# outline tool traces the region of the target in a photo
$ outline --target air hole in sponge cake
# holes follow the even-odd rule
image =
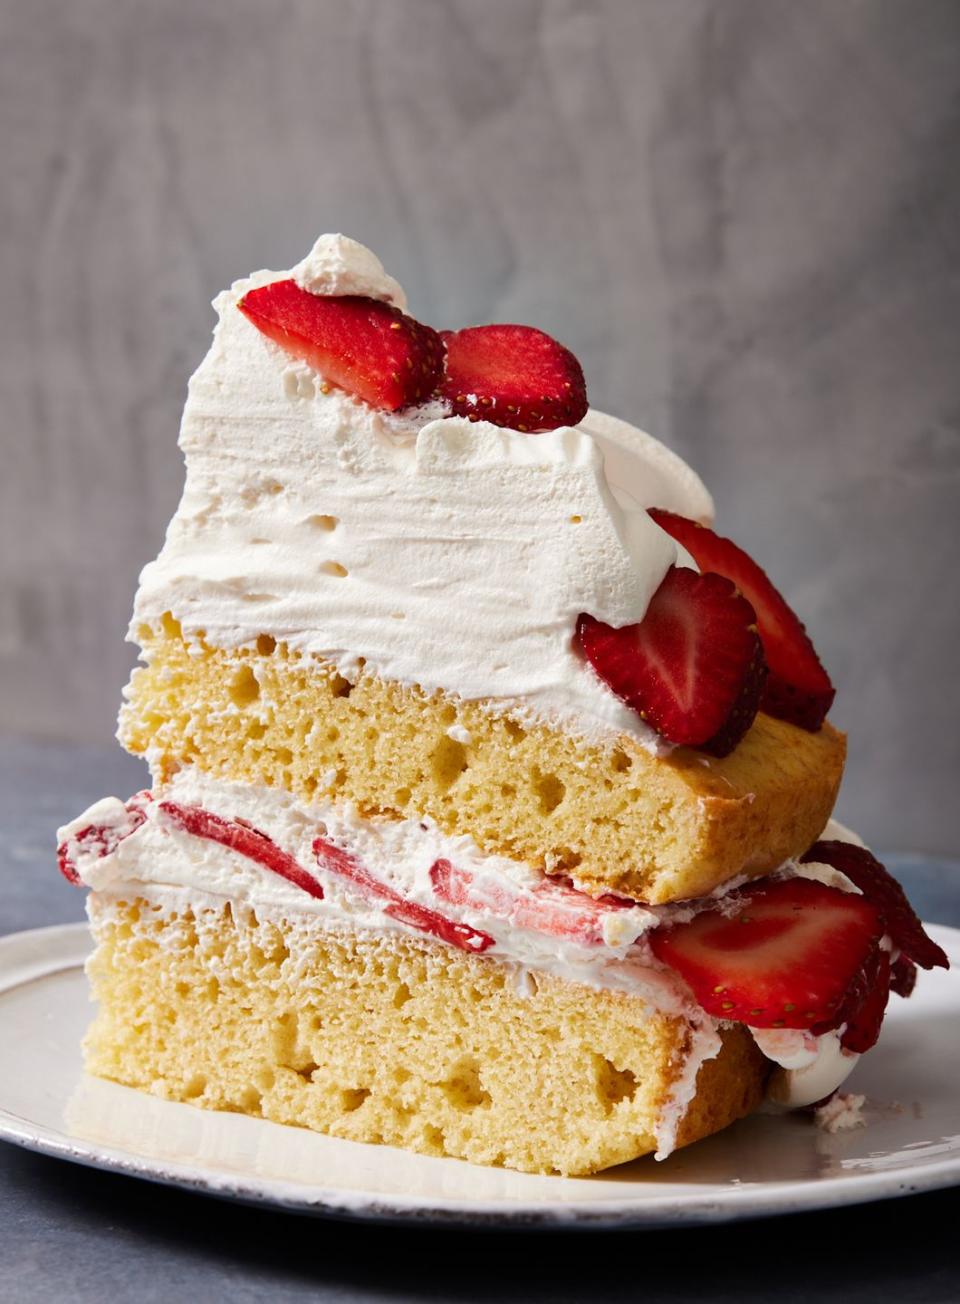
[[[569,872],[576,869],[582,863],[582,856],[568,848],[561,847],[557,849],[553,863],[553,868],[554,872]]]
[[[608,1059],[600,1054],[595,1054],[597,1093],[598,1099],[608,1114],[614,1107],[624,1100],[633,1099],[638,1086],[636,1076],[628,1069],[620,1069]]]
[[[424,1149],[428,1153],[438,1155],[446,1154],[445,1138],[443,1132],[438,1128],[429,1124],[424,1127],[421,1135]]]
[[[563,800],[566,790],[564,783],[554,774],[543,774],[538,767],[533,767],[531,774],[533,790],[538,796],[541,813],[548,814],[557,808]]]
[[[357,1089],[346,1089],[341,1094],[341,1106],[344,1112],[354,1112],[361,1107],[368,1098],[371,1093],[368,1089],[361,1088]]]
[[[492,1098],[482,1085],[477,1061],[470,1056],[462,1058],[455,1066],[449,1078],[439,1086],[452,1106],[463,1113],[492,1103]]]
[[[260,694],[260,686],[253,672],[249,666],[245,664],[237,669],[228,687],[228,693],[235,706],[242,710],[258,699]]]
[[[250,1114],[261,1114],[261,1108],[262,1094],[255,1086],[248,1086],[241,1093],[237,1102],[241,1110]]]
[[[430,756],[431,772],[436,783],[444,791],[450,788],[453,784],[467,768],[466,750],[462,744],[443,734]]]
[[[178,640],[182,638],[182,628],[180,622],[169,612],[165,612],[161,618],[161,628],[164,636],[169,639]],[[149,627],[146,627],[149,636]]]

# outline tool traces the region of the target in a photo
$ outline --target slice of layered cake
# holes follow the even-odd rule
[[[368,1141],[534,1171],[585,1174],[655,1150],[660,1157],[745,1115],[769,1092],[787,1104],[807,1104],[831,1093],[877,1035],[890,988],[907,995],[917,965],[945,963],[883,867],[829,818],[842,774],[845,740],[825,719],[834,691],[802,626],[760,568],[711,528],[712,502],[700,480],[674,453],[630,425],[588,410],[582,370],[570,351],[532,327],[493,325],[439,333],[409,317],[402,291],[366,248],[329,235],[290,273],[258,273],[219,296],[213,346],[191,381],[181,432],[187,482],[160,556],[142,574],[131,632],[143,650],[121,713],[120,740],[149,761],[154,787],[127,800],[104,799],[60,831],[60,869],[86,887],[96,947],[88,968],[99,1010],[85,1042],[89,1071],[167,1097]]]

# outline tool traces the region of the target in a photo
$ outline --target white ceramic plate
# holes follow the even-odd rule
[[[867,1094],[867,1127],[829,1135],[804,1116],[755,1116],[660,1163],[649,1157],[589,1179],[539,1177],[334,1139],[235,1114],[215,1113],[159,1099],[83,1075],[78,1047],[91,1011],[82,967],[88,948],[86,926],[76,925],[24,932],[0,940],[0,1043],[13,1058],[0,1077],[0,1136],[40,1152],[217,1196],[318,1215],[494,1226],[651,1226],[724,1220],[855,1203],[960,1183],[960,931],[933,926],[930,933],[949,951],[954,970],[923,975],[909,1003],[893,999],[879,1046],[858,1065],[846,1088]]]

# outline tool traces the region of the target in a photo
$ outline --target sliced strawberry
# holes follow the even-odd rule
[[[83,886],[82,880],[78,872],[72,855],[68,852],[66,843],[62,843],[58,847],[57,860],[59,871],[68,882],[76,886]],[[81,831],[88,834],[89,829]]]
[[[649,936],[654,954],[688,982],[701,1006],[711,1015],[760,1027],[810,1028],[819,1031],[838,1026],[846,994],[881,937],[882,925],[878,911],[861,896],[836,890],[810,880],[798,878],[778,881],[728,894],[724,911],[703,912],[687,923],[659,928]],[[735,903],[737,913],[727,913]]]
[[[604,918],[636,904],[619,898],[595,899],[561,882],[545,879],[524,891],[488,878],[480,880],[466,870],[445,859],[438,859],[430,869],[430,878],[435,892],[442,901],[479,910],[509,921],[513,926],[568,939],[587,945],[598,945],[604,943]]]
[[[542,431],[579,423],[588,409],[584,375],[578,360],[568,349],[542,331],[523,325],[495,324],[442,333],[447,348],[446,369],[440,392],[450,403],[455,414],[526,432]]]
[[[840,1022],[847,1024],[840,1038],[842,1047],[856,1053],[862,1053],[870,1049],[877,1041],[889,997],[891,968],[888,954],[877,945],[867,957],[843,1004]]]
[[[118,819],[108,824],[88,825],[60,843],[57,850],[58,868],[66,880],[77,887],[83,885],[76,863],[77,857],[100,859],[114,852],[119,843],[136,831],[146,820],[145,806],[152,801],[152,793],[144,790],[133,795],[125,804],[122,813],[118,804]]]
[[[569,876],[551,874],[545,884],[550,885],[560,885],[572,892],[581,900],[585,899],[593,904],[620,910],[636,908],[640,904],[638,901],[611,893],[604,893],[596,897],[592,897],[576,888],[573,881]]]
[[[368,896],[386,900],[385,914],[411,927],[431,934],[460,949],[475,953],[482,953],[496,942],[494,938],[467,925],[450,920],[436,912],[404,898],[393,888],[374,877],[356,857],[322,838],[316,838],[313,844],[313,850],[322,869],[346,878]]]
[[[281,849],[270,837],[250,825],[237,819],[226,819],[201,807],[186,806],[170,801],[161,801],[158,809],[175,827],[191,835],[213,841],[258,863],[300,888],[316,899],[323,899],[323,887],[292,857]]]
[[[801,858],[802,862],[826,863],[843,873],[879,910],[883,917],[885,929],[898,949],[921,967],[928,969],[935,967],[949,968],[949,962],[944,950],[927,935],[919,918],[911,906],[901,885],[867,849],[844,841],[829,840],[815,843]]]
[[[446,903],[461,906],[468,905],[472,878],[467,872],[460,869],[444,858],[440,858],[431,866],[430,873],[431,884],[438,897]]]
[[[763,711],[812,731],[819,729],[834,699],[835,691],[802,624],[761,568],[736,544],[694,521],[663,509],[650,509],[651,518],[690,552],[700,569],[729,577],[754,608],[769,672],[761,705]]]
[[[425,401],[434,393],[443,372],[444,344],[438,333],[384,302],[361,296],[324,297],[305,291],[293,279],[276,282],[248,292],[237,306],[255,326],[287,352],[311,365],[321,376],[378,408],[395,410]]]
[[[903,998],[908,998],[914,990],[917,978],[917,966],[905,955],[901,953],[891,967],[890,987],[892,991]]]
[[[659,733],[672,742],[699,747],[720,757],[732,751],[754,720],[767,673],[752,606],[735,589],[730,580],[715,574],[700,574],[688,568],[672,567],[652,599],[642,622],[616,629],[583,613],[576,629],[584,654],[600,678]]]

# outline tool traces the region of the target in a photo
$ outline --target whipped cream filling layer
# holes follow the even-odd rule
[[[595,902],[585,894],[552,882],[522,863],[482,854],[468,837],[448,837],[427,822],[364,819],[346,804],[302,806],[284,792],[221,781],[188,769],[176,775],[168,786],[127,801],[106,797],[57,832],[62,858],[97,895],[98,910],[112,902],[142,896],[166,910],[202,909],[227,901],[255,912],[257,918],[291,922],[296,929],[421,931],[512,965],[517,991],[533,994],[532,972],[543,972],[591,986],[639,996],[654,1010],[685,1019],[689,1029],[686,1054],[657,1122],[657,1157],[663,1159],[675,1149],[677,1131],[695,1091],[699,1067],[722,1048],[717,1023],[698,1006],[683,983],[642,946],[643,934],[668,918],[688,918],[695,908]],[[189,830],[180,811],[208,811],[263,851],[265,837],[285,872],[307,875],[312,884],[295,883],[236,848]],[[395,895],[379,895],[363,883],[365,876]],[[434,915],[459,932],[438,932]],[[318,837],[326,850],[317,855]]]
[[[103,896],[116,899],[144,894],[176,910],[228,900],[265,917],[306,920],[318,928],[422,932],[515,965],[518,990],[524,990],[532,970],[640,997],[658,1011],[685,1018],[691,1027],[691,1050],[662,1115],[658,1155],[670,1154],[701,1063],[719,1053],[719,1024],[698,1006],[683,981],[654,958],[643,938],[653,927],[688,919],[703,908],[723,908],[724,897],[737,883],[696,902],[650,907],[609,898],[598,901],[555,882],[523,863],[482,853],[468,837],[448,837],[429,822],[368,819],[344,803],[302,805],[282,791],[233,783],[187,769],[153,794],[141,794],[127,802],[105,797],[58,831],[58,840],[79,881]],[[770,1100],[788,1108],[810,1104],[830,1094],[844,1081],[859,1057],[841,1048],[838,1031],[816,1037],[799,1030],[750,1029],[762,1052],[779,1067],[770,1082]],[[229,827],[252,836],[259,855],[265,838],[281,860],[281,873],[230,843]],[[778,873],[820,878],[843,890],[857,890],[831,867],[788,863]],[[220,825],[198,833],[183,812],[211,813]],[[833,820],[824,831],[825,837],[857,839]]]
[[[610,898],[599,901],[550,879],[523,863],[480,852],[470,838],[445,835],[428,821],[367,819],[345,802],[302,805],[284,791],[229,782],[187,769],[162,788],[124,803],[113,796],[99,801],[59,831],[58,837],[83,884],[99,892],[118,892],[138,883],[192,889],[258,909],[313,915],[333,925],[393,932],[419,927],[392,908],[399,898],[466,930],[464,948],[596,986],[636,993],[664,1012],[704,1018],[677,977],[636,946],[645,933],[667,920],[691,918],[697,906],[646,906]],[[224,843],[222,824],[253,832],[252,855]],[[219,823],[199,832],[182,812],[209,812]],[[254,857],[275,855],[255,840],[263,834],[282,859],[274,869]],[[471,932],[492,942],[472,943]],[[426,918],[422,931],[432,931]],[[300,875],[299,883],[284,874]]]
[[[258,909],[315,915],[334,924],[388,931],[417,929],[447,938],[389,908],[401,900],[490,940],[480,945],[467,940],[463,947],[591,985],[640,994],[663,1012],[707,1018],[676,974],[651,954],[645,936],[660,926],[684,922],[706,909],[725,910],[728,894],[745,880],[740,876],[697,900],[653,906],[610,895],[593,898],[572,880],[558,880],[525,863],[481,851],[470,837],[445,834],[428,818],[397,820],[362,816],[350,802],[321,800],[305,805],[282,789],[232,782],[189,767],[175,774],[169,783],[125,801],[104,797],[57,831],[63,859],[75,868],[78,881],[95,891],[114,892],[141,884],[193,889]],[[821,866],[788,862],[776,874],[819,877]],[[853,885],[828,866],[834,886]],[[824,836],[836,836],[843,828],[831,821]],[[791,1066],[771,1043],[770,1057]]]
[[[661,506],[704,521],[712,519],[712,499],[695,473],[662,444],[624,422],[591,411],[580,426],[532,435],[446,416],[438,404],[389,415],[337,389],[261,334],[236,307],[247,290],[292,275],[308,290],[330,294],[360,293],[402,304],[402,292],[369,251],[342,237],[324,237],[293,272],[259,272],[217,297],[218,322],[210,351],[191,380],[179,440],[186,459],[186,485],[160,556],[142,572],[130,634],[172,612],[188,637],[226,648],[249,644],[264,632],[298,650],[319,654],[352,679],[360,662],[383,677],[498,705],[596,738],[626,731],[655,751],[666,745],[594,675],[575,645],[575,624],[582,611],[617,627],[640,620],[669,567],[693,560],[646,515],[648,506]]]

